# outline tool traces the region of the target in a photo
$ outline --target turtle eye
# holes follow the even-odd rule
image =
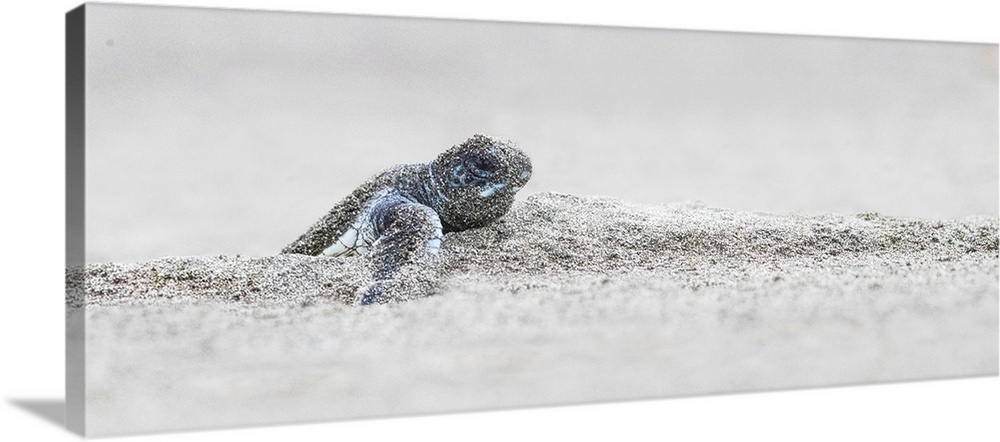
[[[448,182],[450,186],[455,187],[479,186],[487,183],[492,174],[488,170],[484,169],[485,166],[474,160],[468,160],[456,163],[450,170],[450,176]]]
[[[467,167],[470,173],[477,178],[486,179],[490,178],[495,173],[496,169],[495,161],[491,161],[489,158],[477,157],[472,159],[468,162]]]

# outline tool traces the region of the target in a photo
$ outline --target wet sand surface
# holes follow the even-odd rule
[[[517,203],[505,218],[489,227],[446,235],[438,264],[411,277],[436,280],[430,296],[393,304],[353,307],[354,292],[369,282],[364,258],[328,258],[293,255],[253,257],[229,256],[168,257],[135,263],[101,263],[70,273],[70,321],[86,320],[88,434],[95,435],[409,414],[963,376],[998,374],[998,219],[992,216],[942,220],[895,218],[873,214],[773,214],[726,210],[694,203],[663,205],[636,204],[610,198],[539,192]]]

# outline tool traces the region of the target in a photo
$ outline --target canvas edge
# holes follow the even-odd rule
[[[65,165],[66,191],[65,201],[66,269],[80,268],[85,265],[85,87],[85,53],[86,5],[83,4],[66,13],[65,24],[65,111],[66,161]],[[74,294],[66,286],[66,380],[65,390],[66,398],[65,423],[68,430],[82,436],[86,434],[85,403],[85,339],[85,323],[81,309],[72,309],[70,300]]]

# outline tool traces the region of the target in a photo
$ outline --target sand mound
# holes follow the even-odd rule
[[[868,213],[860,216],[744,213],[692,205],[637,205],[612,199],[545,193],[518,203],[502,222],[480,229],[446,235],[438,265],[410,276],[417,282],[432,275],[437,282],[428,296],[406,302],[356,307],[350,304],[356,290],[369,282],[364,258],[336,259],[289,255],[258,257],[170,257],[138,263],[93,264],[69,273],[70,305],[69,322],[86,324],[86,335],[70,335],[71,342],[86,342],[87,430],[93,435],[437,412],[929,378],[997,374],[998,364],[998,223],[996,217],[938,221],[890,218]]]
[[[489,227],[448,234],[441,255],[441,265],[433,268],[434,274],[413,272],[414,285],[422,278],[440,282],[428,294],[434,294],[454,276],[487,276],[509,288],[525,286],[538,277],[566,279],[578,275],[619,275],[635,271],[671,272],[682,287],[706,286],[720,283],[711,270],[719,268],[746,274],[747,268],[780,270],[781,266],[811,260],[815,263],[844,254],[857,259],[909,255],[913,260],[958,261],[970,255],[998,256],[998,219],[984,216],[943,222],[885,217],[877,214],[846,215],[782,215],[731,211],[692,204],[640,205],[602,197],[586,197],[542,192],[516,204],[505,218]],[[221,301],[230,303],[307,305],[327,301],[351,303],[358,289],[370,282],[370,271],[364,258],[336,258],[281,255],[261,257],[168,257],[140,263],[89,264],[84,272],[72,271],[69,275],[73,306],[81,305],[82,281],[86,279],[88,291],[85,303],[100,305],[128,303]]]

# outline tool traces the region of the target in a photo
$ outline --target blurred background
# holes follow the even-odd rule
[[[139,261],[168,255],[237,254],[256,256],[276,253],[370,175],[393,164],[424,162],[477,131],[512,139],[531,155],[535,173],[519,198],[541,191],[611,196],[635,202],[658,203],[699,200],[711,206],[765,212],[854,213],[872,211],[895,216],[942,218],[998,214],[998,162],[997,45],[703,32],[88,4],[87,51],[87,261]]]

